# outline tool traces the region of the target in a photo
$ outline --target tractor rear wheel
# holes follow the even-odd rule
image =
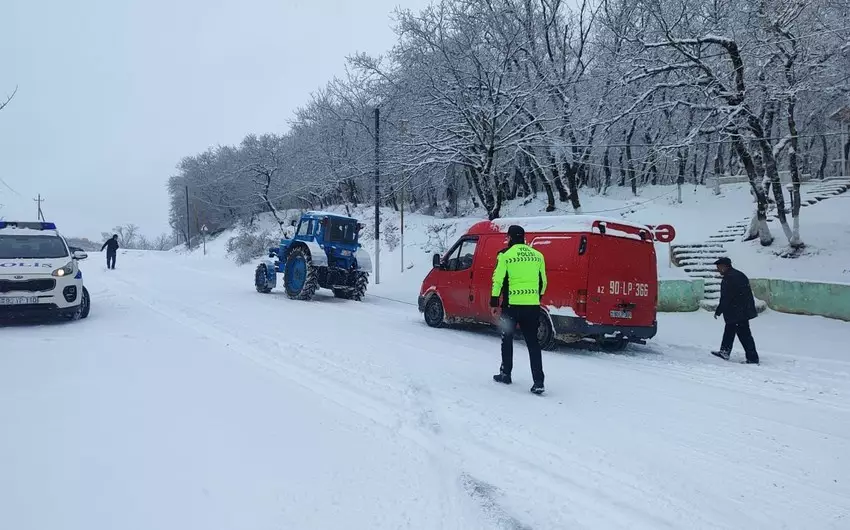
[[[255,286],[256,290],[260,293],[267,294],[271,292],[272,288],[269,286],[267,272],[267,264],[262,263],[257,266],[255,273]]]
[[[318,280],[315,269],[312,264],[312,258],[306,248],[300,247],[295,247],[289,251],[284,271],[285,290],[289,298],[299,300],[311,300],[318,288]]]

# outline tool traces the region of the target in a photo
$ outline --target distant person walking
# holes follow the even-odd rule
[[[513,225],[508,228],[508,247],[498,253],[496,267],[493,274],[490,306],[495,310],[499,305],[499,297],[502,297],[502,311],[500,324],[502,335],[501,351],[502,361],[499,374],[493,376],[494,381],[506,384],[512,384],[511,374],[513,362],[513,341],[516,325],[520,327],[528,349],[533,380],[532,393],[539,394],[544,393],[544,374],[542,366],[542,355],[538,337],[538,331],[540,315],[540,300],[546,289],[547,283],[544,257],[540,252],[525,244],[525,231],[521,226]]]
[[[112,238],[108,239],[102,246],[101,251],[106,249],[107,267],[109,269],[115,269],[115,266],[117,254],[117,249],[119,248],[118,235],[114,234]]]
[[[723,316],[726,324],[720,350],[710,353],[725,360],[729,359],[736,334],[745,351],[746,359],[743,364],[759,364],[759,358],[751,331],[749,321],[757,317],[755,302],[748,278],[744,273],[732,267],[732,261],[724,256],[715,262],[718,271],[722,276],[720,301],[714,317]]]

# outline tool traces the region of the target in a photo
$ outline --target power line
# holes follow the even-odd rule
[[[13,193],[19,197],[23,198],[23,197],[18,191],[13,188],[1,177],[0,178],[0,183],[2,183],[4,187],[5,187]]]

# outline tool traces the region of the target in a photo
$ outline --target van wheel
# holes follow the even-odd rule
[[[555,332],[550,318],[546,312],[542,310],[540,312],[540,318],[538,328],[538,341],[542,350],[551,351],[556,349],[557,342]]]
[[[629,341],[623,337],[597,337],[597,342],[602,349],[607,352],[616,352],[623,351],[627,346]]]
[[[445,315],[443,306],[438,296],[434,295],[429,298],[429,299],[424,308],[424,317],[427,325],[434,328],[438,328],[444,326],[444,317]]]

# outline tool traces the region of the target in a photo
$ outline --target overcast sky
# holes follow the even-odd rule
[[[0,97],[18,88],[18,94],[0,115],[0,217],[32,221],[36,215],[35,196],[41,192],[46,220],[55,220],[65,235],[94,237],[118,224],[135,223],[150,237],[168,230],[166,182],[180,158],[218,144],[237,144],[246,133],[284,132],[294,109],[306,101],[310,93],[344,70],[344,56],[354,52],[383,53],[395,43],[390,12],[398,5],[418,10],[427,5],[429,0],[3,0],[0,15]]]

